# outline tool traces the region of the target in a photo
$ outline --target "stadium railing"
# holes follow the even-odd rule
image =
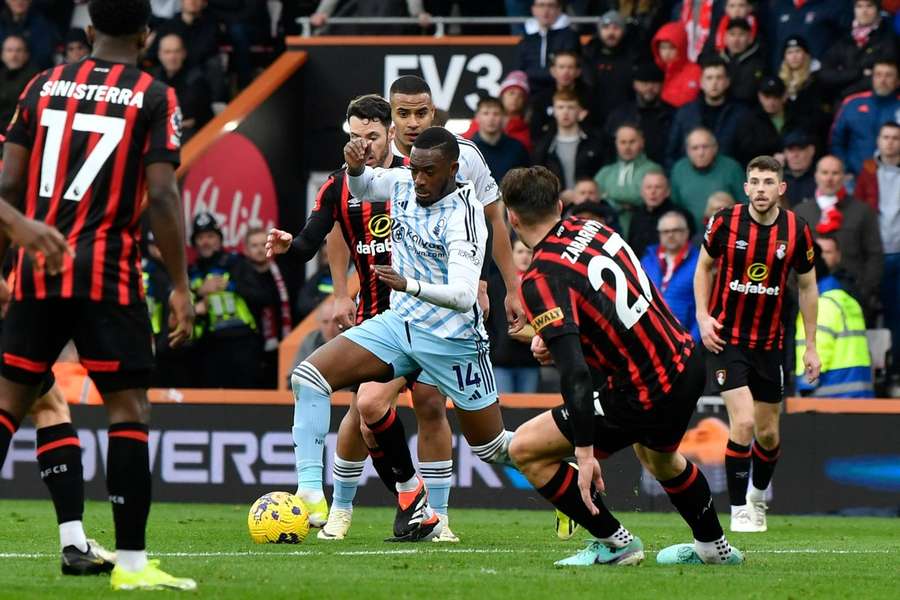
[[[434,37],[442,37],[447,35],[447,26],[458,25],[520,25],[530,20],[530,17],[510,17],[506,16],[488,17],[442,17],[434,16],[429,19],[429,24],[435,27]],[[370,26],[385,25],[405,25],[420,26],[419,18],[411,17],[331,17],[320,30],[325,30],[330,26],[351,25],[366,25]],[[301,36],[306,37],[317,35],[309,17],[300,17],[295,21],[301,26]],[[570,17],[568,18],[572,24],[596,24],[599,20],[598,16]]]

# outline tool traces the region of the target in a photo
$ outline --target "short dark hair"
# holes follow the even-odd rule
[[[406,75],[398,78],[392,83],[389,89],[389,95],[392,96],[396,94],[412,95],[427,94],[431,97],[431,92],[430,87],[426,81],[418,76],[410,75]]]
[[[0,47],[5,44],[6,41],[10,39],[16,39],[22,42],[25,47],[26,52],[30,53],[30,49],[28,45],[28,42],[24,35],[16,33],[12,33],[3,38],[0,42]]]
[[[783,181],[783,167],[781,163],[772,156],[766,155],[761,155],[752,159],[748,164],[746,170],[746,174],[749,178],[750,171],[755,169],[758,170],[772,172],[776,173],[779,181]]]
[[[349,104],[346,113],[346,117],[349,122],[350,117],[355,117],[361,120],[378,121],[389,129],[392,121],[390,104],[382,97],[376,94],[367,94],[354,98]]]
[[[501,101],[497,98],[489,96],[486,96],[479,99],[476,109],[476,112],[484,107],[491,106],[498,108],[501,112],[505,113],[505,110]]]
[[[151,14],[150,0],[90,0],[88,9],[93,27],[100,32],[111,36],[118,37],[133,35],[141,32],[147,27]]]
[[[460,151],[456,136],[446,129],[442,127],[429,127],[422,132],[416,139],[413,144],[413,148],[426,149],[436,149],[440,151],[445,158],[452,162],[458,160]]]
[[[564,56],[573,57],[575,60],[577,68],[581,66],[581,57],[579,53],[575,51],[571,50],[559,50],[551,55],[551,65],[555,65],[557,58]]]
[[[876,57],[872,64],[873,68],[878,65],[885,65],[892,66],[896,70],[898,70],[898,63],[895,58],[888,54],[883,54],[877,57]]]
[[[728,72],[728,67],[726,62],[719,54],[707,53],[700,57],[699,63],[702,71],[703,71],[709,68],[716,68],[720,67],[724,69],[727,76]]]
[[[615,127],[614,134],[614,138],[622,128],[628,128],[634,130],[639,136],[644,137],[644,133],[640,125],[635,122],[631,121],[626,121],[619,124]]]
[[[887,128],[893,128],[900,129],[900,123],[898,123],[894,121],[885,121],[879,128],[879,133],[880,135],[881,131]]]
[[[560,185],[558,177],[545,167],[541,166],[528,167],[512,169],[505,175],[501,183],[502,196],[505,204],[517,214],[524,224],[529,225],[536,223],[548,217],[557,215],[559,210],[559,195]]]

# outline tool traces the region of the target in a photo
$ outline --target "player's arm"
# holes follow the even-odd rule
[[[817,351],[816,342],[818,299],[818,292],[814,269],[798,275],[799,299],[799,305],[805,335],[806,347],[803,358],[807,380],[811,383],[818,379],[821,368],[821,363]]]
[[[334,316],[340,329],[345,329],[353,326],[355,321],[356,303],[350,296],[348,288],[348,269],[351,256],[350,250],[342,234],[339,225],[336,224],[326,238],[329,265],[333,283],[334,305]]]
[[[176,347],[191,338],[193,328],[194,312],[187,272],[187,264],[185,250],[186,246],[182,205],[173,164],[169,162],[154,162],[146,166],[146,177],[148,189],[148,203],[147,210],[152,230],[162,257],[162,261],[171,280],[172,290],[169,301],[174,325],[170,322],[169,344]]]
[[[513,262],[509,232],[503,214],[502,201],[498,199],[484,207],[485,216],[493,231],[492,240],[492,252],[493,258],[499,268],[506,287],[506,297],[504,301],[510,333],[521,330],[525,323],[525,314],[519,296],[519,281],[518,274]]]
[[[392,192],[398,173],[404,171],[400,169],[393,169],[373,168],[366,166],[366,162],[371,152],[371,141],[360,138],[350,139],[344,148],[344,155],[347,166],[348,182],[348,188],[353,196],[363,201],[372,202],[385,202],[391,199]]]
[[[25,189],[30,152],[26,147],[8,141],[4,146],[3,170],[0,174],[0,228],[2,232],[0,245],[4,255],[10,243],[20,246],[26,250],[39,265],[41,260],[49,274],[54,275],[62,271],[64,255],[73,253],[65,238],[56,228],[26,217],[15,207],[20,205]]]
[[[314,206],[301,231],[296,237],[285,231],[276,228],[271,229],[267,237],[266,248],[267,257],[271,258],[278,254],[287,254],[292,258],[305,263],[312,259],[318,252],[335,223],[335,198],[341,185],[340,180],[334,176],[330,176],[326,182],[318,190]]]
[[[695,309],[696,319],[702,342],[707,349],[714,353],[720,353],[724,348],[724,341],[718,334],[723,325],[709,314],[709,300],[712,288],[714,259],[709,253],[707,245],[715,241],[710,230],[715,226],[711,224],[706,236],[704,243],[701,247],[693,282],[694,287]]]

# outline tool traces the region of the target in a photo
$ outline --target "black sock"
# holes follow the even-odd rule
[[[109,433],[107,471],[107,485],[112,506],[116,537],[116,548],[120,550],[145,550],[145,530],[151,502],[151,477],[149,465],[148,426],[140,423],[118,423],[110,426]]]
[[[395,409],[391,408],[384,416],[375,423],[366,424],[373,434],[379,447],[384,454],[385,467],[391,470],[395,481],[400,482],[405,482],[415,477],[415,471],[406,438],[404,428],[401,421],[398,417]]]
[[[19,424],[12,414],[0,408],[0,468],[4,463],[13,437],[18,428]]]
[[[397,496],[396,485],[396,478],[391,467],[390,463],[387,459],[384,452],[378,447],[373,448],[368,448],[368,452],[374,468],[378,474],[381,480],[387,488],[393,495]]]
[[[37,429],[37,447],[36,452],[41,477],[49,491],[55,507],[58,523],[82,520],[84,509],[84,487],[81,448],[77,434],[70,422]]]
[[[751,453],[749,445],[742,445],[729,439],[726,449],[725,464],[730,502],[731,506],[746,506],[746,496],[751,462],[750,457]]]
[[[761,490],[765,490],[768,486],[770,482],[780,454],[780,444],[771,449],[767,449],[761,446],[755,439],[752,446],[752,481],[755,488]]]
[[[703,542],[712,542],[721,538],[724,534],[718,519],[708,483],[702,472],[692,463],[688,461],[685,470],[674,478],[660,482],[673,504],[692,530],[694,539]]]
[[[603,503],[600,495],[594,492],[593,500],[600,512],[595,516],[591,514],[582,499],[578,484],[578,472],[569,463],[561,463],[559,469],[547,484],[537,491],[558,509],[587,530],[595,537],[601,539],[610,538],[618,531],[621,526],[620,522],[610,513]]]

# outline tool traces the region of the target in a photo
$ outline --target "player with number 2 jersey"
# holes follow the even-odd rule
[[[741,554],[727,543],[713,506],[709,486],[699,470],[676,451],[704,387],[704,363],[689,334],[678,322],[644,272],[638,258],[617,232],[595,221],[570,218],[561,221],[557,178],[543,166],[509,171],[501,185],[510,223],[521,240],[534,250],[532,264],[523,277],[521,289],[526,313],[537,335],[531,344],[537,358],[544,363],[553,362],[559,367],[564,405],[530,420],[517,431],[510,445],[510,457],[542,495],[595,537],[583,551],[556,564],[566,566],[639,564],[644,557],[642,544],[608,511],[598,493],[605,490],[598,460],[631,445],[644,467],[656,477],[693,531],[695,543],[671,547],[659,553],[658,562],[732,564],[741,562]],[[565,459],[574,452],[578,465],[577,471]]]

